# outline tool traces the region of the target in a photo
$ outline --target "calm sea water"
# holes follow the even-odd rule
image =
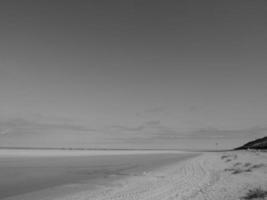
[[[3,156],[4,154],[0,155],[0,199],[7,197],[35,191],[60,185],[75,183],[79,183],[86,184],[89,188],[93,189],[96,184],[105,184],[115,178],[121,178],[125,176],[138,175],[158,167],[190,157],[193,154],[179,153],[143,153],[135,154],[133,153],[121,155],[120,154],[114,155],[108,153],[111,155],[72,155],[66,156],[66,154],[54,156],[53,155],[41,156],[36,155],[32,156],[19,155],[19,156],[14,155],[10,156],[9,155]]]

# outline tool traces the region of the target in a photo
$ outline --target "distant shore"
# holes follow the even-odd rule
[[[4,146],[0,146],[0,150],[6,150],[4,149],[15,150],[53,150],[72,151],[173,151],[192,152],[219,152],[232,151],[232,149],[189,149],[169,148],[87,148],[67,147],[22,147]]]

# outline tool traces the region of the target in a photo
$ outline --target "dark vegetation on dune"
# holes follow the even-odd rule
[[[242,199],[246,200],[259,199],[265,199],[266,196],[267,198],[267,191],[260,188],[254,188],[256,189],[249,190],[246,195],[246,197],[245,195]]]
[[[260,150],[267,149],[267,137],[262,137],[264,138],[257,139],[253,141],[249,142],[242,146],[235,149],[236,150],[251,149],[258,149]]]

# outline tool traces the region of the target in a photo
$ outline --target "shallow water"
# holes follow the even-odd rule
[[[0,156],[0,199],[7,197],[40,190],[60,185],[69,184],[82,183],[87,185],[87,189],[93,189],[98,184],[105,184],[115,178],[120,178],[131,175],[138,175],[162,166],[168,164],[190,157],[193,154],[179,153],[148,153],[145,152],[136,154],[132,153],[120,155],[119,154],[111,155],[69,155],[71,156],[61,155],[53,156],[48,154],[47,156],[38,156],[38,154],[31,156],[21,155],[17,156],[13,155]]]

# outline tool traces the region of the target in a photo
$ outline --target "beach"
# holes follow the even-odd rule
[[[140,152],[137,154],[133,153],[121,155],[104,154],[95,156],[78,156],[74,158],[73,156],[62,158],[55,156],[57,162],[50,160],[52,156],[39,158],[35,164],[35,171],[42,163],[46,163],[46,167],[41,168],[42,174],[49,175],[53,171],[52,175],[60,173],[47,181],[51,184],[42,188],[34,188],[26,192],[25,187],[23,192],[15,194],[18,189],[15,187],[9,189],[14,195],[0,199],[9,200],[38,200],[109,200],[196,200],[229,200],[244,199],[248,191],[257,188],[267,189],[267,156],[266,152],[235,151],[226,151],[224,152],[204,152],[200,153],[170,152]],[[88,169],[88,162],[84,161],[84,157],[92,163]],[[66,174],[71,174],[74,172],[82,174],[73,176]],[[57,184],[52,184],[56,180],[62,180]],[[1,188],[3,188],[3,179],[1,178]],[[33,161],[28,162],[28,164],[33,165]],[[4,164],[1,161],[1,170]],[[16,182],[17,186],[22,183]],[[10,174],[12,169],[8,168]],[[5,194],[2,189],[1,194]],[[31,170],[28,174],[32,174]]]

